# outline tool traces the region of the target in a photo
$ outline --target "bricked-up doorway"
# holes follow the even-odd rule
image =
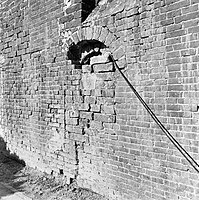
[[[69,145],[74,141],[73,149],[75,149],[76,173],[74,177],[77,181],[79,186],[89,188],[93,186],[95,191],[98,191],[97,187],[103,188],[103,184],[107,183],[106,187],[109,189],[108,181],[106,179],[107,167],[108,165],[107,158],[110,154],[105,153],[107,152],[114,156],[115,154],[115,150],[110,150],[105,144],[105,138],[110,137],[116,139],[117,137],[113,131],[110,135],[107,131],[107,127],[112,127],[116,125],[116,116],[115,95],[116,91],[115,70],[112,63],[108,60],[110,53],[110,48],[103,43],[103,38],[98,37],[98,39],[94,39],[80,40],[69,47],[68,58],[73,60],[72,61],[71,69],[72,68],[70,79],[73,86],[68,88],[65,94],[66,104],[66,134]],[[103,34],[103,28],[98,32]],[[97,180],[99,184],[95,184],[96,180]]]

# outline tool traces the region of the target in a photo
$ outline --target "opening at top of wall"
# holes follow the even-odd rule
[[[100,0],[82,0],[82,22],[84,22],[89,15],[94,9],[97,5],[99,1]]]

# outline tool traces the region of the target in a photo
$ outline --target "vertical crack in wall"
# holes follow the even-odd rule
[[[75,158],[77,167],[76,172],[74,179],[76,180],[79,174],[79,148],[80,146],[76,140],[75,142]]]

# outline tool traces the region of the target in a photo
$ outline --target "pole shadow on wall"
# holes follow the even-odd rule
[[[25,166],[25,162],[21,160],[20,160],[18,156],[14,154],[11,154],[9,150],[7,150],[6,145],[6,143],[2,137],[0,137],[0,191],[0,199],[3,197],[13,194],[14,192],[10,190],[3,190],[1,183],[9,185],[16,189],[16,190],[23,191],[22,187],[21,187],[25,182],[23,179],[24,175],[22,175],[16,176],[18,172],[20,172]],[[16,180],[17,178],[17,182]]]
[[[105,48],[107,48],[107,46],[101,42],[97,40],[83,40],[75,44],[76,43],[71,44],[67,53],[68,59],[72,61],[73,64],[82,65],[90,64],[90,58],[94,56],[102,55]]]

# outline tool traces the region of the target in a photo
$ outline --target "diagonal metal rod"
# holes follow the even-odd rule
[[[174,145],[181,153],[185,158],[192,166],[199,174],[199,166],[198,164],[191,156],[181,145],[171,134],[164,126],[161,122],[156,116],[146,103],[139,94],[127,78],[120,69],[115,60],[114,59],[112,54],[110,54],[109,57],[110,61],[114,64],[115,67],[120,73],[125,80],[136,96],[145,108],[150,115],[160,128]]]

